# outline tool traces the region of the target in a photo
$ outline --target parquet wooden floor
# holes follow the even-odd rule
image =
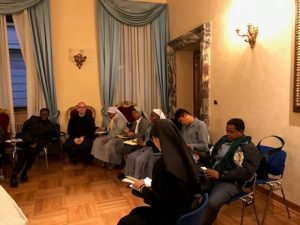
[[[143,204],[142,200],[132,195],[130,188],[127,188],[127,184],[122,182],[116,178],[119,170],[108,171],[100,167],[98,163],[94,162],[90,165],[74,165],[68,164],[63,158],[50,158],[50,172],[47,172],[43,159],[38,159],[31,171],[28,173],[29,177],[29,182],[20,184],[18,188],[9,188],[9,175],[1,184],[18,204],[29,220],[29,225],[116,225],[120,218],[125,215],[133,208]],[[292,211],[292,218],[289,220],[282,206],[272,203],[266,219],[265,225],[280,225],[284,224],[295,225],[300,225],[300,216]],[[238,225],[240,220],[240,214],[241,206],[239,200],[227,206],[224,206],[220,212],[215,225]],[[247,225],[255,224],[255,218],[252,208],[246,209],[244,224]],[[264,197],[258,193],[257,208],[261,217]],[[10,174],[9,168],[6,169],[7,174]]]

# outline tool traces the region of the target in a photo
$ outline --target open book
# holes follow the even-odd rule
[[[124,141],[123,142],[124,144],[133,145],[137,145],[137,140],[135,137],[135,139]]]
[[[130,176],[127,176],[121,181],[126,182],[132,184],[137,180],[139,180],[135,178]],[[148,177],[147,176],[144,180],[144,182],[146,186],[147,187],[151,187],[152,179]],[[132,187],[132,185],[129,186]]]

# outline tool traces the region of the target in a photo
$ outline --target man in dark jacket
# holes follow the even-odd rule
[[[209,159],[211,169],[205,170],[205,175],[211,180],[211,186],[208,205],[205,207],[202,219],[200,223],[202,225],[212,225],[216,218],[220,208],[229,201],[232,197],[240,192],[244,183],[251,178],[258,168],[259,162],[259,153],[255,145],[251,141],[251,137],[244,135],[245,126],[243,120],[234,117],[227,122],[226,131],[227,135],[223,136],[214,146]]]
[[[14,167],[10,182],[10,187],[18,187],[17,175],[22,171],[21,176],[21,182],[27,182],[28,180],[27,172],[32,166],[34,162],[36,157],[42,150],[44,146],[48,144],[55,135],[55,131],[54,124],[48,119],[49,115],[49,110],[46,108],[42,108],[40,111],[40,116],[32,116],[23,124],[22,133],[22,140],[25,141],[21,144],[22,150],[17,151],[17,160]]]
[[[78,163],[79,159],[83,159],[83,163],[89,163],[91,159],[91,151],[93,143],[95,130],[96,130],[95,123],[94,119],[92,115],[86,113],[86,105],[83,101],[77,104],[77,113],[71,116],[70,120],[68,124],[68,130],[67,132],[69,136],[64,144],[64,148],[68,155],[70,160],[74,164]]]

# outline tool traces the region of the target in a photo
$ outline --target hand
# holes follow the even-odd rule
[[[135,133],[130,131],[128,133],[127,131],[127,136],[130,137],[132,137]]]
[[[196,154],[193,154],[193,158],[197,164],[198,160],[199,162],[200,156]]]
[[[131,130],[127,127],[123,130],[125,134],[126,133],[127,133]]]
[[[84,136],[80,136],[82,137],[78,138],[79,145],[82,144],[85,138]]]
[[[144,144],[143,138],[137,138],[137,143],[138,145],[143,146]]]
[[[132,185],[134,189],[139,190],[140,190],[140,189],[144,184],[145,186],[144,179],[139,179],[141,180],[136,180]]]
[[[219,179],[220,177],[220,173],[216,170],[211,169],[207,169],[206,171],[205,169],[205,175],[210,178],[215,179]]]
[[[74,138],[73,142],[77,145],[81,145],[80,144],[79,138]]]
[[[105,144],[110,140],[108,138],[104,138],[104,140],[103,138],[101,142],[104,144]]]
[[[192,144],[187,144],[187,147],[191,149],[192,151],[193,149]]]
[[[37,147],[37,143],[34,143],[29,146],[32,148],[36,148]]]
[[[100,128],[97,128],[96,132],[100,132],[105,130],[104,129],[103,127],[98,127]]]

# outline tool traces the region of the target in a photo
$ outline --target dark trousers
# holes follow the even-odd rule
[[[81,161],[84,163],[88,162],[90,158],[90,155],[93,143],[93,139],[92,138],[88,138],[86,137],[81,145],[77,145],[74,143],[72,138],[67,138],[67,139],[63,145],[63,147],[67,154],[70,160],[74,163]]]
[[[240,192],[240,189],[238,185],[231,183],[225,182],[221,182],[219,183],[218,183],[211,189],[207,206],[205,207],[203,212],[203,216],[199,225],[212,225],[213,223],[216,219],[220,208],[225,204],[234,196]]]
[[[17,160],[14,167],[13,172],[18,174],[19,173],[20,173],[23,168],[23,173],[26,173],[32,166],[35,160],[37,155],[41,152],[42,148],[42,146],[38,146],[35,148],[33,148],[29,146],[29,143],[25,143],[22,145],[22,149],[18,150],[17,151]]]

